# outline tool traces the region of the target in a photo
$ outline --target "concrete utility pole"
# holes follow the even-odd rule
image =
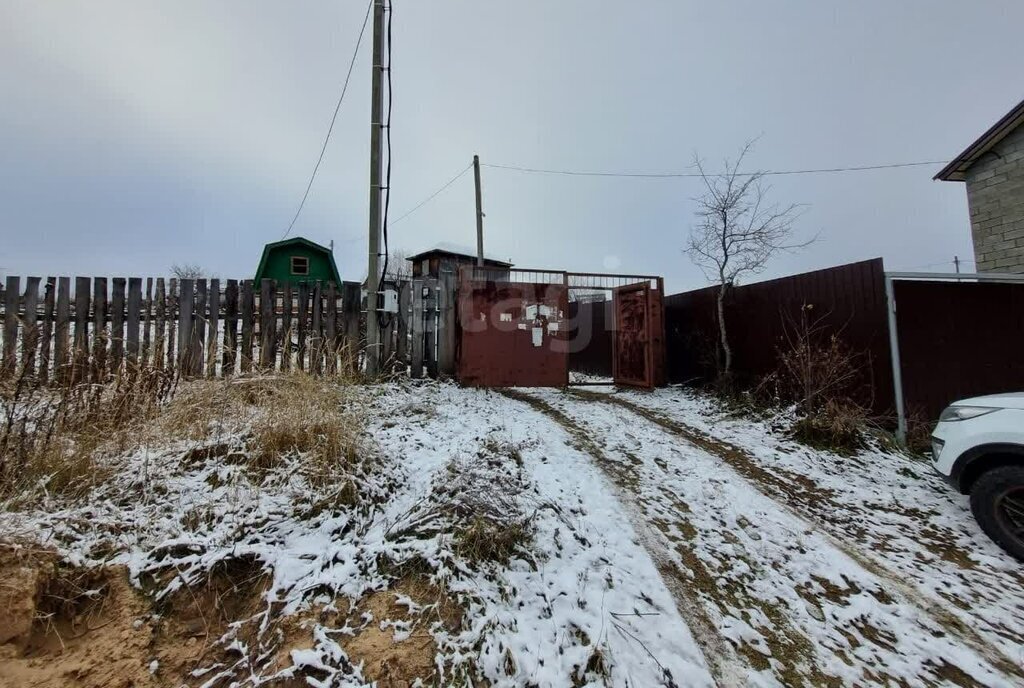
[[[379,373],[380,346],[380,336],[377,305],[378,301],[381,227],[382,137],[383,98],[382,81],[384,45],[384,0],[374,0],[373,13],[371,130],[370,155],[369,237],[368,246],[366,341],[366,372],[371,378]]]
[[[476,217],[477,239],[477,266],[484,266],[483,229],[483,222],[482,199],[480,168],[480,164],[478,155],[474,155],[473,160],[475,183]]]

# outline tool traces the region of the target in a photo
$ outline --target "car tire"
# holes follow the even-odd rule
[[[1019,511],[1020,505],[1024,505],[1024,466],[1003,466],[985,472],[975,482],[971,490],[970,499],[972,513],[981,527],[989,537],[1007,552],[1018,559],[1024,562],[1024,515]]]

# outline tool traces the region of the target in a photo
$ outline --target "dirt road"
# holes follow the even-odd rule
[[[983,558],[999,556],[988,551],[977,561],[967,541],[942,518],[931,518],[935,504],[894,504],[881,509],[864,501],[860,492],[883,492],[887,480],[878,478],[878,471],[889,471],[903,482],[933,488],[918,471],[907,469],[895,455],[886,455],[880,464],[849,470],[824,458],[814,470],[726,441],[701,427],[693,407],[671,408],[672,393],[567,393],[555,390],[518,390],[507,393],[558,423],[580,450],[591,456],[615,486],[615,493],[650,553],[721,685],[816,685],[864,683],[923,685],[1014,685],[1023,680],[1020,617],[1020,574],[1011,565],[987,567]],[[841,491],[821,476],[832,469],[834,479],[854,486]],[[760,447],[771,443],[748,431]],[[865,459],[844,459],[849,466]]]

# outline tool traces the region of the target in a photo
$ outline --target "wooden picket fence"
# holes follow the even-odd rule
[[[318,375],[360,370],[365,346],[365,306],[360,283],[309,282],[276,284],[274,280],[248,280],[76,277],[28,277],[8,276],[0,289],[0,376],[27,375],[43,382],[103,381],[121,372],[148,366],[188,378],[232,376],[239,373],[302,370]],[[408,369],[413,377],[453,375],[455,368],[455,276],[389,283],[399,294],[399,313],[382,318],[382,361],[387,372],[403,373]]]

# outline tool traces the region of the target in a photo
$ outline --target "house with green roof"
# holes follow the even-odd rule
[[[341,281],[331,249],[301,237],[295,237],[265,245],[255,276],[257,283],[263,279],[272,279],[280,283],[286,282],[319,281],[327,282],[332,281],[340,285]]]

